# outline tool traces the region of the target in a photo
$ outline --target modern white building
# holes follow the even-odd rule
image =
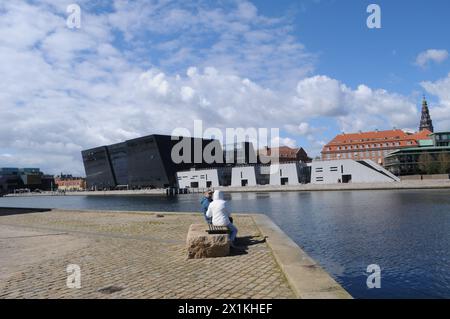
[[[257,175],[259,175],[259,167],[255,166],[239,166],[237,167],[233,167],[232,169],[231,180],[231,186],[234,187],[254,186],[258,185],[257,180]]]
[[[270,174],[270,184],[275,186],[280,185],[296,185],[300,184],[301,167],[306,166],[306,164],[296,163],[288,163],[284,164],[272,164],[271,167],[272,174]]]
[[[336,160],[334,161],[319,161],[311,163],[311,184],[326,184],[349,183],[366,183],[389,182],[398,182],[401,180],[381,166],[370,160],[362,160],[358,161],[350,160]]]
[[[230,184],[230,168],[225,168],[197,170],[183,171],[177,172],[178,188],[212,188],[220,186],[226,186]]]
[[[177,173],[178,185],[179,188],[213,188],[221,186],[243,187],[248,186],[266,185],[269,184],[274,186],[289,185],[297,185],[301,183],[324,184],[357,183],[399,182],[401,180],[381,166],[370,160],[362,160],[358,161],[350,160],[336,160],[334,161],[318,161],[310,164],[298,163],[293,163],[273,164],[269,166],[260,165],[248,166],[224,167],[211,169],[182,171]]]

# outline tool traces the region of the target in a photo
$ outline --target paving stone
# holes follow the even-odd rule
[[[141,213],[55,211],[18,215],[0,216],[0,298],[225,298],[233,296],[240,298],[296,298],[265,242],[245,246],[245,254],[232,254],[228,257],[207,259],[186,259],[186,237],[190,224],[202,223],[203,217],[199,214],[164,214],[164,218],[159,218],[154,214]],[[235,215],[235,221],[239,230],[239,236],[252,236],[260,233],[250,215]],[[67,274],[66,269],[68,264],[78,264],[81,270],[81,289],[66,288]],[[105,294],[97,291],[102,288],[110,286],[124,287],[123,290]],[[278,287],[269,291],[268,287]]]

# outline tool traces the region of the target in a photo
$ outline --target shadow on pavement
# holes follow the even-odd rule
[[[4,216],[22,214],[35,213],[46,212],[51,211],[51,209],[45,208],[26,208],[8,207],[0,207],[0,216]]]
[[[237,237],[235,241],[235,246],[237,247],[231,247],[230,250],[230,255],[232,256],[248,254],[248,250],[249,246],[260,244],[266,242],[266,236],[262,239],[255,239],[257,238],[261,238],[257,236],[245,236],[243,237]]]

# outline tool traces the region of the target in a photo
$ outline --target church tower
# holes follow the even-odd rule
[[[421,131],[425,129],[427,129],[432,132],[434,132],[434,130],[431,118],[429,112],[428,105],[425,97],[424,95],[422,103],[421,118],[419,131]]]

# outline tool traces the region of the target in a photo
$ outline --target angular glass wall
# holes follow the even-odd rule
[[[116,185],[110,162],[107,148],[104,146],[82,151],[82,156],[85,169],[86,176],[86,180],[88,189],[97,189],[97,190],[114,188]]]

